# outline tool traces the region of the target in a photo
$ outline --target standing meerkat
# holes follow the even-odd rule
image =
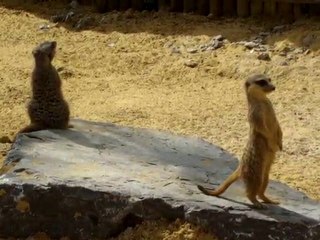
[[[23,133],[47,129],[68,129],[69,125],[70,112],[68,104],[64,99],[61,87],[62,83],[58,73],[54,66],[51,64],[56,52],[57,43],[54,41],[47,41],[43,42],[33,49],[32,53],[35,61],[35,65],[32,74],[32,97],[28,105],[28,113],[31,123],[18,132]]]
[[[259,208],[265,207],[257,200],[258,196],[263,202],[271,204],[279,204],[275,201],[266,196],[265,193],[269,180],[269,174],[271,166],[275,160],[276,152],[282,150],[282,131],[278,121],[271,101],[267,98],[267,94],[275,90],[275,86],[271,83],[271,79],[267,76],[262,74],[257,74],[248,78],[245,83],[245,89],[248,105],[248,119],[250,127],[249,138],[240,162],[238,167],[216,190],[208,189],[198,185],[198,189],[207,195],[218,196],[225,192],[230,185],[240,178],[242,178],[245,184],[247,197],[252,202],[254,207]]]

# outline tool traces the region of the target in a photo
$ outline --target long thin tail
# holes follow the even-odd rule
[[[31,124],[21,129],[15,136],[13,140],[13,142],[15,142],[18,135],[18,134],[23,133],[27,133],[31,132],[38,131],[45,129],[45,128],[39,125]]]
[[[240,172],[241,174],[240,167],[238,167],[217,189],[209,189],[204,187],[200,185],[197,186],[200,191],[207,195],[214,196],[218,196],[225,192],[232,183],[233,183],[240,178]]]

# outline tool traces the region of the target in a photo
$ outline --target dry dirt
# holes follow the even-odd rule
[[[320,26],[319,22],[308,20],[298,22],[288,31],[283,34],[272,36],[268,40],[277,50],[271,54],[272,61],[259,61],[256,54],[249,51],[240,46],[229,44],[213,52],[188,53],[186,49],[209,41],[213,36],[221,34],[232,42],[246,39],[266,29],[267,25],[248,20],[211,21],[204,17],[184,15],[141,13],[132,15],[115,13],[102,15],[91,14],[95,19],[95,24],[88,30],[76,31],[69,25],[58,25],[47,30],[40,30],[39,26],[48,22],[49,17],[59,11],[46,3],[36,6],[29,4],[18,9],[12,1],[0,0],[0,84],[0,130],[2,161],[10,145],[5,143],[7,137],[12,138],[17,131],[28,122],[25,105],[30,97],[30,73],[33,67],[32,48],[41,41],[52,39],[58,41],[58,51],[54,64],[57,68],[63,67],[61,74],[65,96],[71,105],[72,117],[98,121],[108,121],[119,124],[170,131],[179,134],[198,136],[223,147],[240,158],[248,133],[248,125],[246,121],[246,101],[243,89],[243,81],[251,73],[266,72],[272,77],[277,89],[270,97],[273,102],[284,133],[284,151],[280,153],[272,172],[272,179],[281,181],[315,199],[320,200],[320,92]],[[126,232],[120,239],[214,239],[205,235],[198,236],[199,232],[196,228],[185,223],[145,223],[137,229]],[[311,50],[310,54],[299,54],[286,65],[281,64],[287,59],[277,53],[287,46],[299,47],[303,44],[302,38],[311,34],[318,36],[310,45]],[[183,65],[190,58],[198,63],[198,67],[192,68]],[[170,46],[181,46],[181,53],[172,53]]]

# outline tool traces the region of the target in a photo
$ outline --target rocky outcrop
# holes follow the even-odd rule
[[[68,236],[72,239],[93,239],[93,237],[106,238],[115,236],[129,226],[133,226],[143,220],[165,218],[171,220],[180,218],[199,225],[213,232],[221,239],[258,239],[315,240],[320,239],[320,203],[309,199],[305,195],[277,182],[271,182],[267,192],[282,203],[278,206],[270,206],[265,210],[252,210],[248,204],[241,182],[235,184],[220,198],[203,195],[197,188],[196,184],[218,185],[237,165],[237,160],[220,148],[197,138],[177,136],[157,131],[124,127],[111,124],[73,120],[74,128],[69,130],[58,130],[42,131],[20,135],[9,153],[5,163],[5,172],[0,178],[0,236],[25,237],[40,231],[44,231],[53,238]]]

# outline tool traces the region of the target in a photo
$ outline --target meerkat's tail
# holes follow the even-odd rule
[[[31,132],[38,131],[45,129],[45,128],[39,125],[33,124],[31,124],[21,129],[15,136],[12,142],[15,142],[18,135],[18,134],[23,133],[27,133]]]
[[[39,125],[33,124],[31,124],[27,126],[20,130],[18,133],[26,133],[30,132],[39,131],[45,129],[45,128]]]
[[[241,172],[240,165],[217,189],[209,189],[204,187],[200,185],[197,186],[200,191],[207,195],[214,196],[218,196],[220,195],[227,190],[230,185],[240,178],[241,174]]]

